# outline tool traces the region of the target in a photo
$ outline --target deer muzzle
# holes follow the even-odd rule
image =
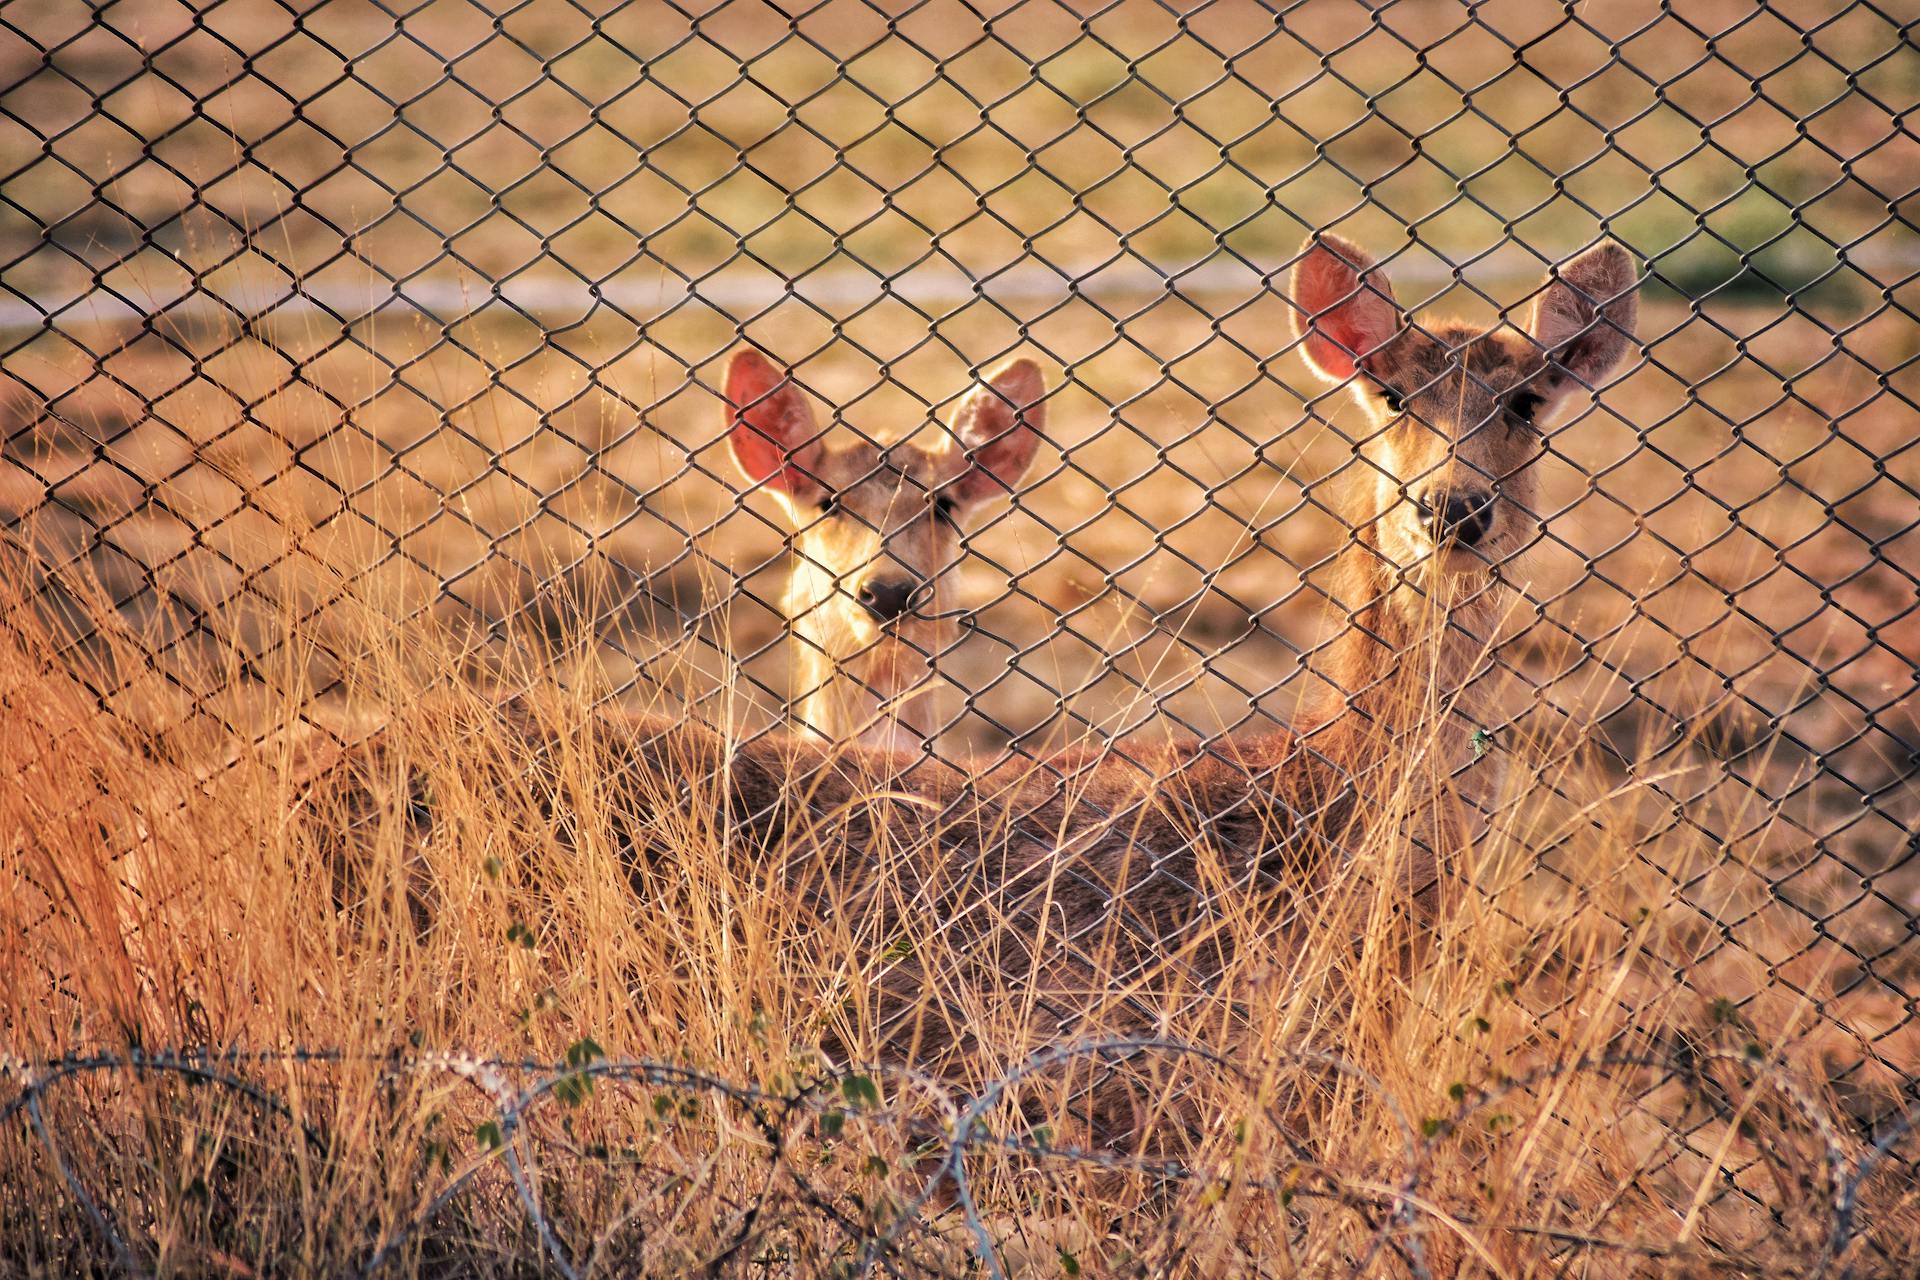
[[[1494,524],[1496,497],[1492,492],[1483,490],[1453,490],[1443,493],[1429,493],[1418,501],[1420,515],[1436,545],[1469,548],[1480,545]]]
[[[856,600],[878,623],[885,624],[895,621],[909,610],[922,585],[910,578],[868,578],[855,592]]]

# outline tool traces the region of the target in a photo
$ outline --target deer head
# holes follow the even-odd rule
[[[895,437],[826,444],[806,398],[783,372],[756,350],[742,348],[731,357],[725,371],[729,450],[746,480],[773,493],[790,519],[796,562],[786,608],[812,658],[843,664],[862,654],[871,659],[864,668],[844,671],[884,699],[900,695],[953,640],[954,626],[942,603],[943,583],[960,559],[962,532],[983,507],[1014,492],[1034,459],[1045,420],[1045,381],[1039,365],[1026,358],[1007,362],[963,395],[933,443],[922,443],[921,422]]]
[[[1487,328],[1455,320],[1411,320],[1398,304],[1384,269],[1354,245],[1324,234],[1305,246],[1291,276],[1294,326],[1310,366],[1327,382],[1346,386],[1369,413],[1375,429],[1365,446],[1376,488],[1370,540],[1401,571],[1431,583],[1451,575],[1472,577],[1506,561],[1527,545],[1537,525],[1533,463],[1541,452],[1540,424],[1568,399],[1599,386],[1630,347],[1637,313],[1637,272],[1630,254],[1617,244],[1605,243],[1553,269],[1535,294],[1525,330],[1503,324]]]

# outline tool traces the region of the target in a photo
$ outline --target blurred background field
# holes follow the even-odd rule
[[[1616,780],[1652,777],[1641,821],[1726,848],[1700,915],[1734,932],[1760,903],[1828,920],[1856,986],[1912,989],[1919,759],[1920,483],[1912,125],[1920,67],[1910,28],[1869,3],[1496,3],[894,6],[832,0],[789,16],[765,4],[485,7],[449,0],[394,12],[362,1],[127,4],[96,12],[48,0],[9,0],[0,19],[0,345],[5,368],[0,517],[38,573],[84,564],[154,655],[150,677],[106,694],[129,715],[248,724],[296,683],[335,727],[363,713],[330,695],[326,605],[344,590],[383,599],[398,623],[423,611],[470,619],[507,644],[585,609],[597,644],[558,655],[650,704],[663,686],[755,726],[778,721],[788,684],[778,600],[784,532],[769,500],[737,491],[713,390],[724,353],[746,339],[788,363],[841,430],[902,434],[951,403],[976,370],[1023,351],[1055,370],[1047,446],[1027,488],[969,541],[966,642],[943,666],[971,703],[949,746],[984,753],[1167,721],[1208,733],[1286,717],[1306,686],[1361,417],[1311,379],[1289,341],[1284,273],[1309,232],[1334,229],[1389,259],[1404,302],[1488,317],[1525,304],[1550,264],[1609,234],[1648,264],[1640,358],[1551,432],[1542,536],[1505,660],[1517,682],[1515,741],[1593,739]]]

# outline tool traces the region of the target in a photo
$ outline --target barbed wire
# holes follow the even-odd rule
[[[926,422],[993,359],[1031,351],[1058,371],[1046,464],[964,543],[974,590],[940,674],[962,695],[952,741],[999,759],[1066,729],[1125,759],[1127,730],[1161,722],[1213,744],[1284,715],[1317,678],[1326,566],[1361,534],[1338,499],[1372,441],[1288,365],[1286,275],[1302,238],[1335,230],[1372,243],[1408,297],[1512,318],[1562,255],[1611,237],[1643,263],[1651,323],[1624,369],[1540,442],[1565,477],[1527,550],[1558,566],[1518,581],[1524,632],[1488,658],[1527,704],[1473,747],[1537,734],[1541,791],[1593,756],[1605,782],[1634,781],[1629,850],[1706,942],[1660,978],[1713,1001],[1712,963],[1738,952],[1767,977],[1732,994],[1734,1012],[1783,988],[1850,1033],[1829,1083],[1860,1088],[1885,1070],[1902,1106],[1918,1101],[1915,902],[1920,900],[1916,390],[1912,103],[1920,23],[1883,2],[1732,7],[1691,0],[1537,10],[1472,4],[951,3],[947,0],[461,5],[240,0],[79,8],[0,2],[0,532],[74,655],[111,643],[61,575],[89,576],[142,653],[93,690],[103,710],[154,700],[247,741],[291,697],[334,726],[347,663],[326,622],[366,582],[390,587],[393,628],[449,613],[497,640],[569,621],[590,634],[603,696],[770,731],[796,701],[788,651],[803,645],[773,585],[799,553],[727,462],[717,362],[742,343],[773,351],[842,437],[881,440],[873,422]],[[1576,804],[1577,821],[1518,827],[1534,884],[1585,892],[1570,851],[1601,818]],[[1372,1198],[1373,1246],[1417,1258],[1426,1208],[1408,1191]],[[1851,1240],[1852,1196],[1883,1163],[1913,1171],[1895,1130],[1860,1157],[1836,1230]],[[333,539],[319,589],[300,576],[312,529]],[[39,1085],[9,1105],[44,1140]],[[967,1137],[939,1184],[965,1202]],[[47,1078],[135,1069],[131,1058]],[[543,1249],[564,1252],[530,1200]]]
[[[1281,1201],[1322,1199],[1363,1215],[1369,1230],[1347,1259],[1346,1274],[1364,1275],[1382,1249],[1392,1249],[1409,1276],[1431,1280],[1424,1240],[1443,1216],[1450,1232],[1536,1236],[1559,1248],[1650,1259],[1681,1257],[1713,1267],[1749,1266],[1756,1254],[1715,1257],[1711,1248],[1607,1236],[1603,1214],[1580,1229],[1502,1220],[1476,1221],[1426,1194],[1444,1146],[1485,1111],[1541,1086],[1578,1077],[1647,1072],[1720,1100],[1718,1110],[1784,1192],[1816,1196],[1820,1231],[1812,1242],[1782,1241],[1764,1267],[1814,1280],[1855,1275],[1862,1192],[1915,1127],[1914,1116],[1899,1118],[1869,1146],[1848,1139],[1811,1090],[1782,1065],[1749,1049],[1700,1050],[1683,1062],[1671,1056],[1598,1056],[1545,1064],[1481,1087],[1455,1087],[1452,1111],[1414,1123],[1380,1079],[1333,1054],[1307,1051],[1282,1055],[1264,1068],[1302,1068],[1336,1074],[1377,1102],[1399,1136],[1397,1156],[1380,1169],[1348,1170],[1317,1161],[1293,1139],[1284,1167],[1270,1175],[1197,1167],[1179,1159],[1056,1143],[1044,1128],[1023,1134],[998,1131],[989,1118],[1022,1083],[1075,1064],[1156,1058],[1200,1061],[1251,1088],[1254,1077],[1211,1049],[1167,1039],[1117,1037],[1045,1049],[972,1094],[919,1070],[889,1064],[825,1070],[785,1093],[736,1082],[710,1071],[663,1061],[578,1054],[561,1063],[448,1052],[380,1056],[326,1049],[207,1052],[126,1049],[32,1060],[0,1054],[0,1081],[14,1086],[0,1106],[0,1126],[24,1114],[30,1131],[115,1265],[132,1274],[143,1270],[139,1245],[114,1227],[47,1119],[42,1103],[63,1086],[100,1076],[170,1076],[226,1091],[287,1128],[289,1139],[324,1161],[330,1148],[328,1133],[248,1073],[278,1066],[366,1067],[384,1082],[444,1075],[472,1087],[488,1109],[478,1129],[489,1151],[453,1175],[425,1206],[369,1243],[355,1269],[369,1277],[383,1274],[419,1242],[433,1220],[491,1169],[501,1169],[548,1265],[567,1278],[581,1274],[538,1190],[553,1161],[618,1163],[604,1152],[535,1132],[540,1110],[578,1103],[595,1082],[710,1097],[736,1105],[762,1143],[766,1173],[758,1199],[729,1204],[736,1227],[709,1258],[716,1269],[778,1226],[773,1186],[781,1178],[841,1236],[842,1274],[948,1274],[939,1259],[915,1255],[902,1237],[926,1229],[933,1207],[960,1219],[972,1263],[991,1277],[1004,1277],[1005,1227],[978,1203],[970,1174],[987,1156],[1035,1167],[1148,1176],[1164,1188],[1216,1187]],[[898,1128],[897,1168],[915,1170],[921,1186],[885,1219],[861,1224],[836,1207],[834,1190],[816,1181],[820,1157],[851,1121]],[[1821,1185],[1808,1187],[1789,1156],[1751,1127],[1763,1092],[1815,1147]],[[1714,1067],[1731,1067],[1745,1077],[1745,1097],[1711,1074]],[[1787,1215],[1805,1205],[1767,1205],[1783,1232]],[[910,1092],[930,1105],[908,1108]]]

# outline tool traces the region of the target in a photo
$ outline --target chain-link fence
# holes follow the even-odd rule
[[[1627,246],[1641,269],[1638,337],[1625,362],[1545,419],[1532,535],[1510,560],[1519,599],[1494,660],[1511,696],[1484,732],[1582,815],[1589,795],[1630,792],[1630,852],[1689,911],[1690,963],[1661,976],[1734,1017],[1773,987],[1849,1033],[1829,1057],[1833,1085],[1915,1098],[1920,886],[1920,463],[1916,427],[1915,20],[1894,5],[1650,0],[1554,7],[1525,3],[959,3],[390,5],[381,1],[71,4],[10,0],[0,10],[0,345],[6,379],[0,517],[55,617],[70,569],[96,577],[151,656],[142,674],[100,695],[128,715],[185,717],[247,734],[296,687],[316,722],[350,733],[325,619],[342,593],[377,594],[396,621],[458,616],[504,643],[544,629],[616,699],[767,728],[803,714],[812,632],[786,595],[794,568],[831,559],[806,538],[821,522],[892,519],[778,501],[779,477],[744,477],[729,442],[726,357],[749,344],[794,379],[829,443],[896,439],[954,419],[970,386],[1014,356],[1035,361],[1047,386],[1038,456],[965,514],[934,679],[950,696],[934,750],[973,763],[1173,725],[1206,738],[1288,723],[1329,676],[1321,657],[1352,616],[1331,576],[1384,429],[1300,358],[1289,276],[1308,238],[1333,233],[1380,258],[1407,309],[1521,326],[1557,267],[1604,238]],[[1539,834],[1525,880],[1589,890],[1580,818]],[[1757,961],[1762,985],[1727,978],[1728,957]],[[320,642],[289,654],[287,619]]]

